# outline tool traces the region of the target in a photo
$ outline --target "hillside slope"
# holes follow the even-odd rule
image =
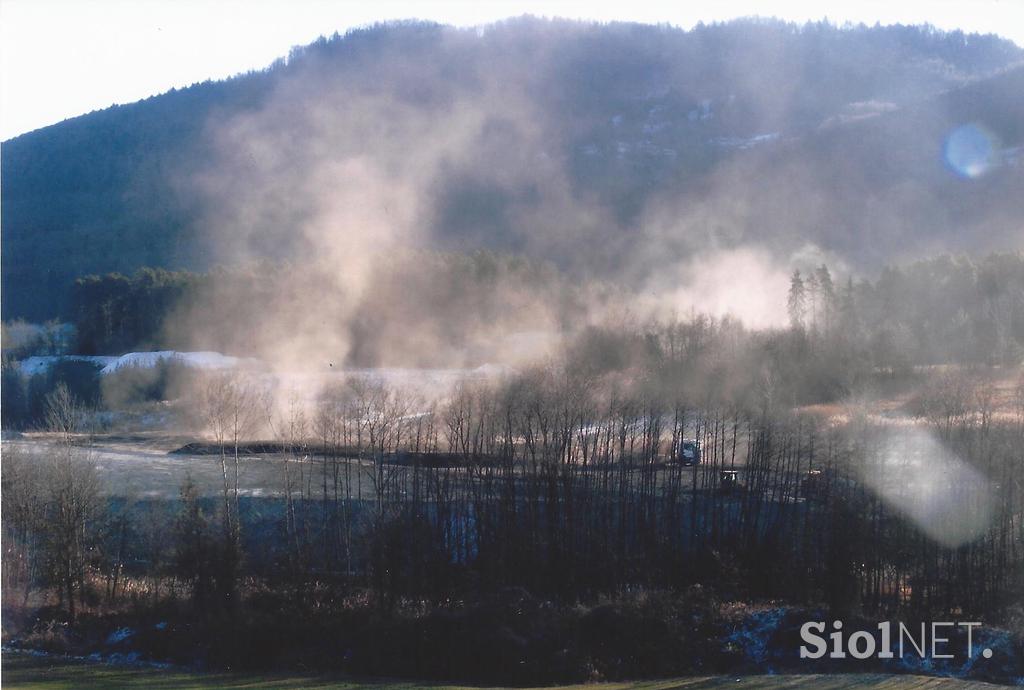
[[[1020,148],[1024,141],[1024,51],[1004,40],[914,27],[847,28],[750,20],[683,30],[628,24],[601,25],[522,18],[473,31],[416,23],[389,24],[317,41],[261,72],[203,84],[80,117],[15,138],[2,145],[3,316],[38,320],[66,313],[68,285],[80,275],[150,266],[199,269],[249,258],[302,258],[323,250],[325,236],[341,248],[339,258],[383,242],[433,249],[491,248],[549,258],[571,273],[600,274],[638,289],[667,267],[666,280],[676,280],[678,263],[706,249],[756,244],[787,260],[808,247],[862,269],[927,251],[1016,247],[1022,218]],[[943,147],[957,127],[973,123],[990,149],[984,174],[963,178],[943,160]]]

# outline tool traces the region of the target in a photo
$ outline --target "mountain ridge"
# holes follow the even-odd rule
[[[14,138],[2,145],[3,316],[39,320],[67,313],[67,287],[79,275],[153,267],[201,269],[250,255],[298,258],[310,250],[307,226],[337,220],[320,217],[321,189],[397,182],[380,197],[409,204],[407,223],[417,227],[396,239],[425,247],[494,249],[550,257],[571,272],[602,272],[632,285],[709,247],[727,248],[753,242],[770,247],[783,263],[807,243],[859,270],[922,252],[1014,247],[1021,207],[1009,194],[1021,181],[1020,165],[1007,163],[980,180],[960,181],[930,156],[956,126],[981,121],[1003,151],[1021,146],[1023,51],[1006,40],[914,27],[837,27],[750,19],[692,29],[518,18],[473,31],[417,22],[392,23],[315,41],[265,69],[91,113]],[[956,241],[956,227],[972,237],[986,231],[984,243]],[[806,209],[787,208],[787,196],[813,201]],[[368,162],[373,175],[344,168],[353,161]],[[879,208],[861,219],[866,198]],[[899,199],[885,190],[893,185],[907,193]]]

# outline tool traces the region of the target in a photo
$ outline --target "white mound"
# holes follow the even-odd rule
[[[224,355],[217,352],[203,351],[197,352],[156,351],[152,352],[138,352],[128,353],[116,358],[102,369],[100,373],[105,375],[113,373],[126,367],[139,368],[152,368],[157,366],[160,362],[167,361],[201,369],[230,369],[253,364],[255,360]]]

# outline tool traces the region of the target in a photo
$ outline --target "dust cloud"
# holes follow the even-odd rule
[[[791,270],[822,254],[812,242],[774,242],[750,233],[756,211],[736,190],[749,189],[752,171],[734,165],[715,175],[698,197],[652,194],[630,221],[617,217],[614,207],[577,183],[558,114],[538,91],[529,64],[513,50],[494,65],[463,59],[474,41],[487,40],[488,33],[445,29],[432,39],[429,61],[415,44],[403,51],[375,51],[353,44],[341,57],[312,50],[282,73],[271,73],[272,94],[243,112],[209,120],[205,131],[216,164],[189,172],[187,184],[199,194],[204,244],[214,264],[251,266],[248,281],[225,277],[177,312],[167,329],[186,334],[190,347],[258,357],[278,372],[325,371],[330,367],[474,367],[486,364],[518,366],[549,355],[576,331],[625,312],[642,319],[692,313],[732,316],[757,329],[785,325],[785,295]],[[798,178],[801,212],[794,219],[793,237],[804,237],[823,201],[808,171]],[[765,127],[776,123],[784,106],[764,106]],[[796,192],[786,180],[774,180],[780,199]],[[796,86],[778,97],[795,98]]]

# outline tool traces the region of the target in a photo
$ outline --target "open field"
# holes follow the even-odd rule
[[[215,454],[171,453],[196,438],[166,433],[141,433],[136,434],[103,434],[92,437],[87,448],[87,457],[96,469],[105,493],[140,498],[176,499],[187,476],[191,476],[202,495],[216,496],[221,488],[220,458]],[[277,496],[284,494],[284,478],[281,454],[240,455],[239,472],[239,489],[242,496],[254,497]],[[22,450],[32,453],[45,453],[53,447],[54,439],[49,433],[26,433],[17,438],[3,441],[4,450]],[[297,460],[307,467],[319,466],[319,460],[305,455]],[[353,470],[366,462],[351,458]],[[352,493],[355,498],[361,485],[353,482]],[[363,490],[368,497],[369,486]]]
[[[187,476],[191,478],[202,496],[219,496],[222,486],[220,459],[215,452],[173,452],[197,441],[195,437],[159,432],[144,432],[131,434],[97,434],[83,440],[83,451],[97,471],[104,493],[113,496],[127,496],[136,499],[176,499]],[[284,453],[248,453],[242,452],[239,465],[239,494],[251,498],[282,497],[285,493]],[[350,471],[341,473],[338,486],[341,493],[354,499],[373,499],[374,462],[367,457],[346,456],[338,459],[339,463],[348,464]],[[30,432],[3,441],[3,449],[43,454],[52,450],[56,441],[52,433]],[[313,482],[319,490],[323,472],[322,455],[308,449],[299,455],[286,458],[296,474],[300,468],[313,478]],[[677,469],[689,477],[682,482],[689,487],[694,471],[710,473],[701,485],[710,485],[717,472],[702,466]],[[412,469],[389,464],[389,472],[408,479]],[[463,476],[456,469],[452,477]],[[742,471],[743,458],[737,463]],[[344,486],[347,480],[351,481],[351,487]]]
[[[3,657],[2,680],[5,688],[52,690],[68,688],[147,688],[158,690],[197,688],[310,688],[342,690],[411,690],[422,687],[438,690],[460,687],[384,680],[374,681],[288,675],[270,677],[251,674],[222,673],[208,674],[106,665],[5,653]],[[987,683],[909,675],[794,675],[680,678],[656,681],[569,686],[561,688],[585,688],[589,690],[700,690],[718,688],[739,688],[748,690],[805,689],[841,690],[848,688],[886,690],[906,689],[923,690],[965,690],[1001,687]]]
[[[89,449],[89,458],[95,466],[106,492],[116,495],[130,495],[140,498],[176,498],[187,475],[206,493],[214,493],[222,480],[218,457],[169,454],[170,451],[191,440],[165,434],[98,436]],[[257,460],[241,463],[239,471],[240,488],[243,494],[255,496],[276,493],[280,490],[281,474],[275,463]],[[45,452],[53,441],[48,434],[26,434],[20,438],[4,441],[5,450],[23,449],[30,452]]]

